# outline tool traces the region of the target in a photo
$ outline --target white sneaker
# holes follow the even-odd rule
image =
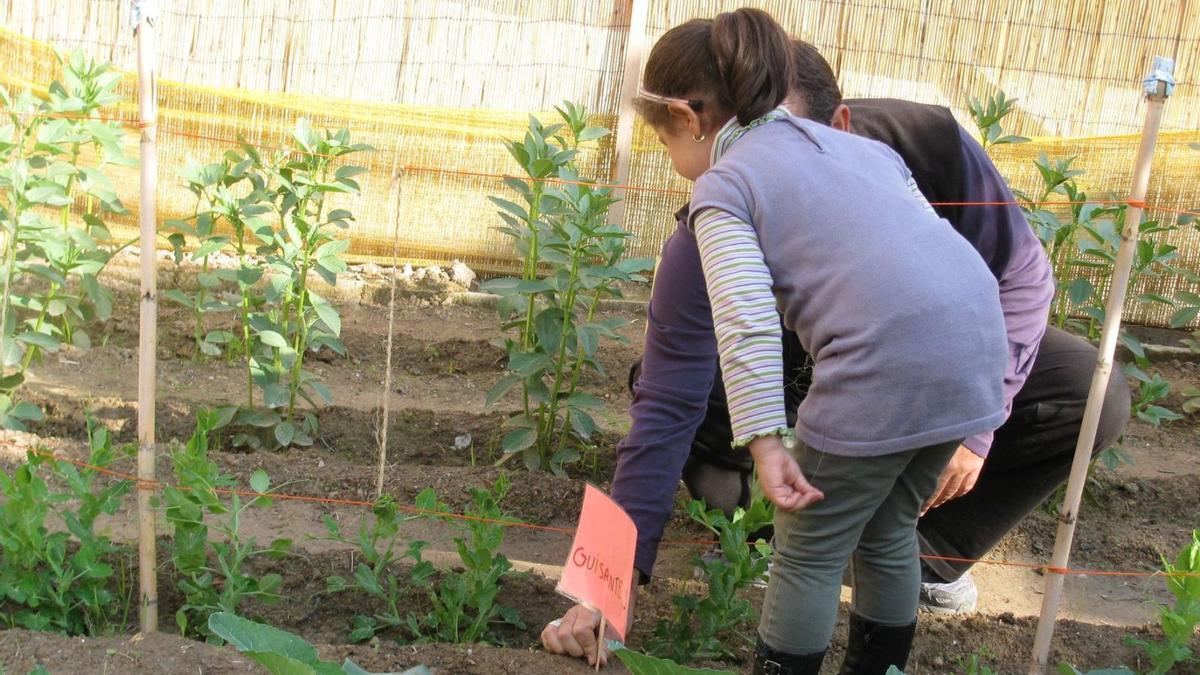
[[[964,574],[955,581],[943,583],[930,583],[924,582],[920,583],[919,604],[919,610],[926,612],[945,615],[966,614],[976,611],[978,599],[978,590],[969,572]]]

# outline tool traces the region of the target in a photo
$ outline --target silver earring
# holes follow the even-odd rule
[[[697,135],[693,133],[692,138],[693,141],[698,143],[702,142],[706,140],[706,135],[702,134]]]

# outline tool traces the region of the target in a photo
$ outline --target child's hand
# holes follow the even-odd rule
[[[798,511],[824,498],[824,494],[806,480],[797,463],[790,453],[782,444],[779,436],[768,436],[754,439],[748,446],[755,461],[759,481],[765,495],[776,507],[785,511]]]

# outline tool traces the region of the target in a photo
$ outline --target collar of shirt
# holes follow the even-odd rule
[[[715,165],[718,160],[727,152],[729,148],[747,132],[756,127],[772,121],[788,117],[791,113],[785,106],[781,105],[744,126],[740,125],[736,117],[730,119],[715,135],[710,157],[710,165]]]

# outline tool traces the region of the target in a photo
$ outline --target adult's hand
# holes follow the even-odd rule
[[[937,485],[933,493],[922,507],[921,515],[971,491],[975,485],[984,464],[985,459],[964,446],[959,446],[950,461],[941,474]]]
[[[793,456],[783,445],[779,436],[758,437],[750,442],[749,448],[754,459],[759,481],[765,496],[778,508],[785,511],[798,511],[824,498],[824,494],[807,481]]]
[[[597,652],[597,636],[600,620],[598,613],[581,605],[575,605],[566,612],[562,618],[551,622],[542,630],[541,637],[543,646],[547,652],[567,655],[578,658],[585,658],[589,665],[594,665]],[[605,644],[600,651],[600,665],[605,666],[611,654]],[[606,638],[615,640],[619,637],[611,626],[606,626]]]

